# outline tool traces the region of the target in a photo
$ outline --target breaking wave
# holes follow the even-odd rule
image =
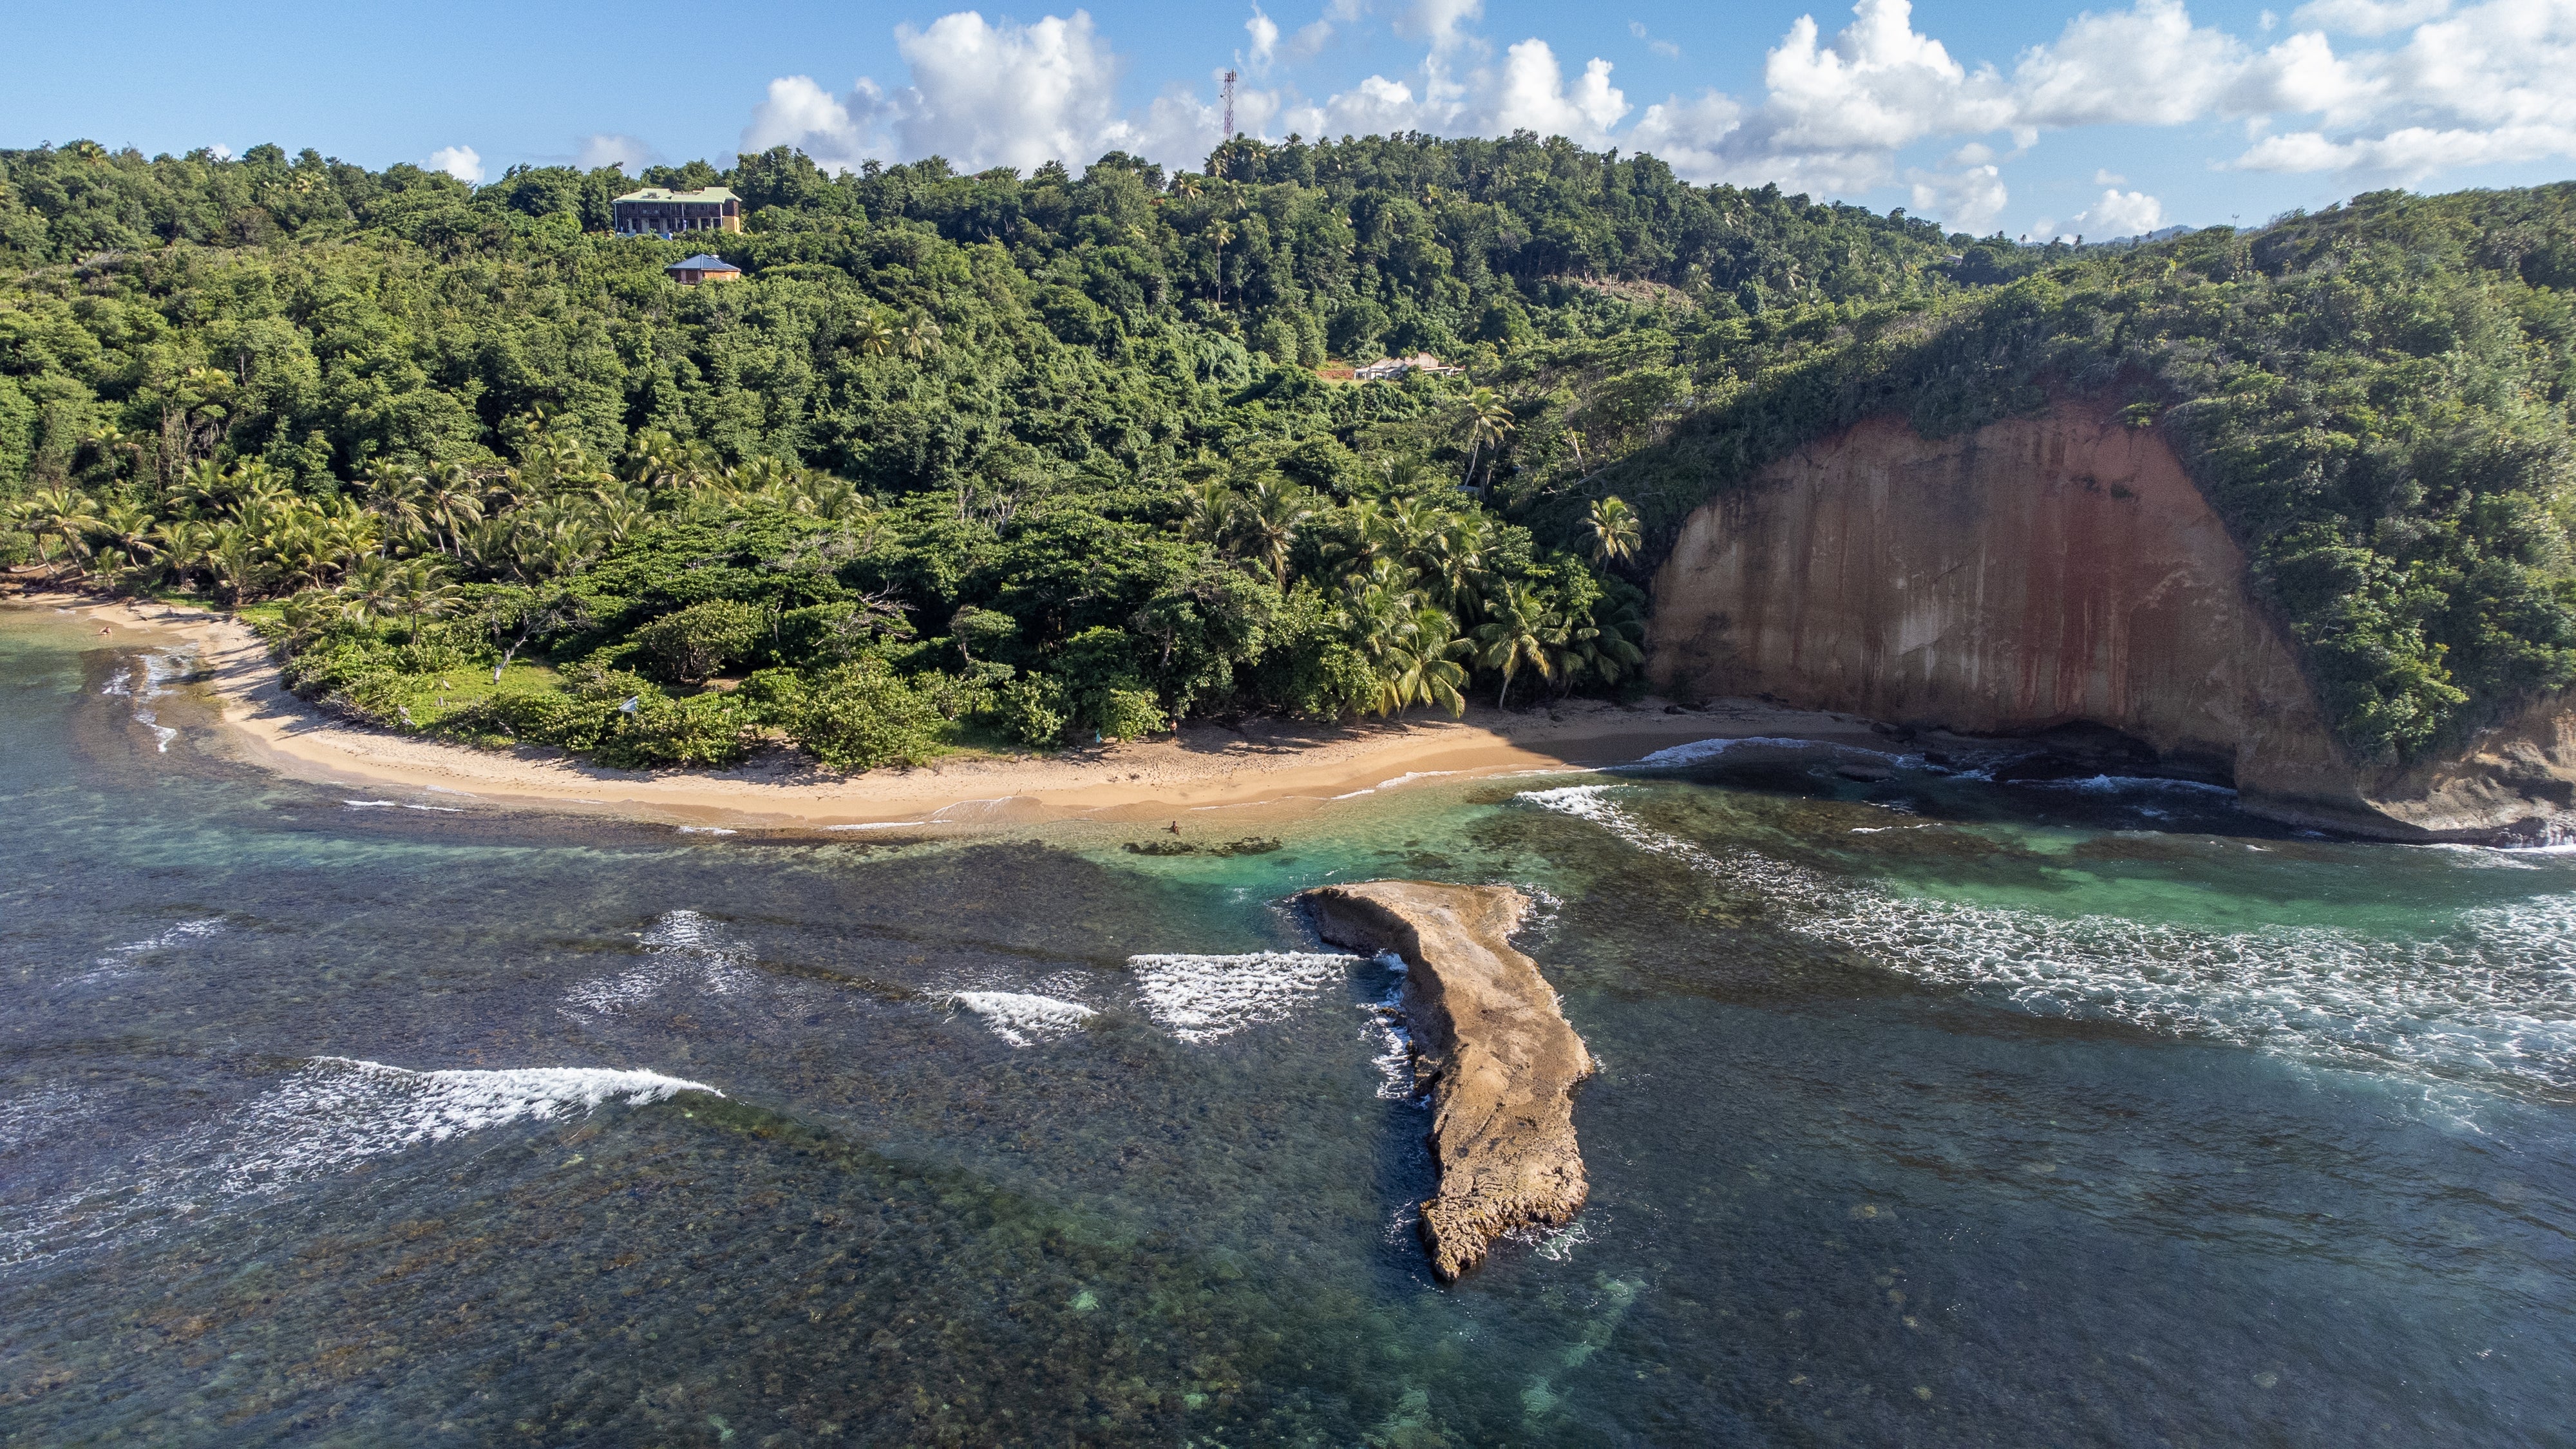
[[[642,937],[643,962],[614,976],[581,983],[566,993],[562,1007],[575,1017],[612,1014],[644,1002],[677,987],[712,996],[726,996],[750,982],[750,949],[727,934],[715,921],[691,909],[676,909],[663,914]]]
[[[70,979],[73,984],[113,978],[127,974],[137,960],[215,934],[227,924],[220,916],[178,923],[148,938],[112,948],[95,959],[90,970]]]
[[[954,992],[948,999],[955,1006],[977,1016],[1000,1037],[1015,1046],[1026,1047],[1035,1039],[1052,1039],[1079,1030],[1086,1021],[1097,1014],[1096,1009],[1077,1002],[1028,993],[980,990]]]
[[[2037,1015],[2122,1022],[2161,1032],[2232,1043],[2334,1064],[2472,1078],[2553,1090],[2576,1088],[2576,896],[2451,912],[2436,935],[2394,941],[2340,928],[2311,926],[2219,931],[2100,915],[2071,917],[1918,897],[1841,881],[1746,850],[1719,854],[1652,828],[1609,797],[1620,787],[1596,785],[1523,793],[1523,802],[1592,822],[1639,849],[1665,856],[1773,904],[1784,926],[1920,980],[2000,998]]]
[[[1235,955],[1156,954],[1132,956],[1128,962],[1151,1019],[1185,1042],[1205,1042],[1288,1016],[1298,1002],[1345,975],[1365,958],[1345,954],[1272,951]]]
[[[102,1241],[147,1238],[172,1220],[347,1170],[363,1162],[515,1122],[549,1120],[596,1110],[612,1102],[645,1107],[687,1091],[724,1095],[701,1083],[641,1070],[542,1067],[492,1070],[409,1070],[363,1059],[314,1057],[280,1085],[212,1122],[142,1154],[110,1184],[38,1207],[0,1229],[0,1263],[17,1263]]]
[[[167,683],[186,674],[186,650],[172,649],[150,651],[137,656],[135,662],[119,670],[100,691],[106,696],[126,698],[134,703],[133,718],[154,733],[158,752],[166,753],[179,731],[160,724],[149,702],[168,693]]]

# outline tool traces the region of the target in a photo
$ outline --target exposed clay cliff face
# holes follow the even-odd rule
[[[2099,407],[2069,404],[1946,440],[1925,440],[1899,420],[1871,420],[1775,463],[1756,484],[1694,513],[1655,579],[1650,674],[1663,689],[1706,696],[1771,694],[1801,705],[1974,734],[2028,734],[2083,721],[2116,729],[2154,748],[2167,770],[2235,783],[2247,808],[2279,818],[2398,838],[2473,837],[2544,825],[2576,788],[2576,746],[2563,710],[2544,710],[2487,737],[2465,758],[2401,772],[2363,772],[2338,744],[2284,634],[2252,594],[2246,559],[2158,432],[2127,427]]]
[[[1363,953],[1394,950],[1408,966],[1401,1001],[1417,1056],[1417,1076],[1432,1084],[1434,1115],[1431,1142],[1440,1177],[1435,1195],[1421,1206],[1420,1225],[1434,1271],[1451,1282],[1484,1258],[1494,1238],[1517,1227],[1562,1225],[1580,1209],[1589,1190],[1572,1123],[1572,1091],[1593,1069],[1592,1060],[1533,963],[1505,939],[1528,908],[1525,896],[1506,888],[1373,881],[1311,890],[1300,897],[1326,940]]]

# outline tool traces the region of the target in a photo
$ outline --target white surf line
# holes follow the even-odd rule
[[[1097,1009],[1075,1001],[1027,993],[985,990],[951,992],[946,1001],[979,1017],[998,1036],[1016,1047],[1028,1047],[1034,1039],[1056,1038],[1081,1028],[1084,1023],[1098,1014]]]
[[[558,1009],[578,1021],[616,1014],[671,990],[683,988],[704,996],[726,996],[752,982],[750,949],[700,912],[683,908],[663,913],[639,939],[645,955],[637,964],[615,975],[581,982],[565,992]]]
[[[1150,1017],[1178,1039],[1197,1045],[1287,1017],[1299,1003],[1365,959],[1342,953],[1263,951],[1228,955],[1175,953],[1134,955],[1127,960]]]
[[[207,1208],[281,1191],[372,1161],[511,1123],[586,1115],[614,1102],[639,1107],[665,1102],[685,1091],[725,1096],[707,1084],[647,1070],[591,1067],[414,1070],[356,1058],[318,1054],[265,1093],[137,1156],[126,1169],[13,1220],[0,1234],[0,1263],[22,1263],[101,1242],[123,1244],[149,1238]]]
[[[2099,914],[2070,917],[1921,897],[1838,881],[1748,850],[1723,857],[1647,826],[1606,796],[1621,786],[1580,786],[1521,794],[1528,803],[1591,821],[1639,849],[1666,856],[1773,903],[1784,926],[1920,980],[1972,991],[1992,991],[2033,1014],[2108,1020],[2339,1065],[2469,1076],[2560,1090],[2576,1086],[2576,894],[2453,912],[2449,930],[2429,938],[2385,940],[2336,926],[2279,926],[2224,932]]]

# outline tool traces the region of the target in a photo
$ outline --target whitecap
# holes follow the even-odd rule
[[[355,809],[396,808],[400,802],[385,800],[343,800],[344,806]]]
[[[649,1071],[590,1067],[412,1070],[361,1059],[316,1056],[290,1080],[249,1105],[224,1135],[220,1183],[227,1196],[255,1192],[308,1179],[367,1160],[521,1120],[539,1121],[593,1111],[614,1101],[633,1106],[654,1105],[687,1090],[723,1096],[705,1084]]]
[[[821,827],[824,831],[846,832],[865,831],[928,826],[936,822],[925,820],[874,822],[828,825]]]
[[[402,808],[418,811],[423,811],[443,813],[462,813],[462,807],[450,807],[433,805],[422,803],[405,803]]]
[[[1376,1094],[1381,1100],[1414,1101],[1420,1092],[1415,1070],[1415,1046],[1401,1010],[1401,995],[1408,967],[1398,955],[1388,951],[1373,959],[1392,974],[1394,978],[1385,996],[1365,1008],[1367,1016],[1364,1035],[1374,1048],[1371,1059],[1381,1078]]]
[[[95,959],[90,971],[70,979],[73,984],[124,975],[137,958],[161,952],[215,934],[227,925],[223,917],[210,917],[181,922],[144,939],[112,948]]]
[[[0,1262],[19,1262],[100,1241],[132,1242],[192,1213],[292,1187],[374,1160],[513,1122],[551,1120],[595,1110],[613,1102],[646,1107],[685,1092],[722,1093],[702,1083],[642,1070],[587,1067],[414,1070],[353,1058],[321,1056],[310,1059],[287,1080],[249,1102],[136,1157],[127,1168],[94,1187],[37,1208],[0,1231]]]
[[[996,1034],[1015,1046],[1026,1047],[1035,1039],[1057,1038],[1078,1029],[1098,1011],[1082,1003],[1033,994],[999,991],[961,991],[949,995],[948,1002],[981,1018]]]
[[[727,836],[737,834],[738,830],[722,827],[682,825],[674,827],[679,833]]]
[[[1346,974],[1365,958],[1337,953],[1268,951],[1233,955],[1151,954],[1130,957],[1128,962],[1151,1018],[1184,1042],[1205,1042],[1288,1016],[1299,1001]]]
[[[2234,801],[2239,793],[2233,788],[2185,779],[2098,774],[2090,777],[2047,780],[2020,780],[2009,782],[2021,787],[2072,791],[2095,794],[2158,792],[2198,796]]]
[[[726,996],[750,982],[752,952],[709,918],[691,909],[677,909],[661,915],[641,938],[643,958],[637,965],[616,975],[580,983],[564,994],[563,1010],[577,1017],[611,1014],[636,1006],[669,990],[685,989],[709,996]]]
[[[1865,755],[1900,763],[1906,758],[1855,746],[1789,737],[1743,737],[1699,740],[1658,750],[1620,769],[1672,768],[1696,764],[1719,757],[1732,750],[1748,746],[1827,751]]]
[[[2332,926],[2283,926],[2228,932],[2100,915],[2066,916],[1936,899],[1844,882],[1743,849],[1720,855],[1647,826],[1609,797],[1612,786],[1585,786],[1521,794],[1526,802],[1585,819],[1643,850],[1666,856],[1773,904],[1784,926],[1913,978],[2007,1001],[2033,1014],[2112,1021],[2327,1063],[2453,1076],[2556,1090],[2576,1089],[2576,896],[2544,896],[2509,905],[2456,911],[2424,937],[2392,940]]]

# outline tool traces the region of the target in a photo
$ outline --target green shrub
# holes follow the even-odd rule
[[[1102,737],[1113,740],[1132,739],[1166,730],[1169,723],[1155,695],[1148,691],[1131,689],[1112,689],[1104,692],[1090,722]]]
[[[1008,683],[998,691],[996,712],[1006,733],[1030,746],[1045,747],[1059,742],[1067,723],[1066,690],[1062,681],[1050,675],[1034,675]]]
[[[726,694],[703,694],[677,701],[666,697],[638,697],[631,708],[613,707],[614,719],[595,751],[600,762],[614,767],[636,769],[667,765],[722,766],[739,762],[748,753],[753,733],[742,706]]]
[[[494,696],[452,713],[440,722],[441,732],[468,736],[501,735],[526,743],[553,746],[576,751],[592,751],[621,717],[615,703],[552,693],[513,692]]]
[[[832,671],[813,679],[794,708],[789,728],[798,745],[826,766],[840,771],[861,771],[893,763],[918,764],[929,758],[935,747],[936,709],[907,683],[876,664],[864,663]]]
[[[734,600],[718,599],[695,604],[661,617],[635,631],[634,640],[674,679],[691,684],[705,679],[729,665],[749,658],[768,636],[768,619],[758,606]]]

